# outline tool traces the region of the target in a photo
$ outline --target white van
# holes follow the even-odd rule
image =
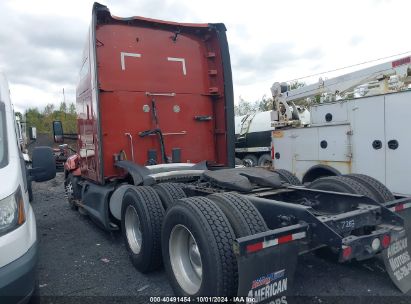
[[[36,148],[33,152],[33,169],[26,169],[25,162],[19,147],[17,128],[14,111],[10,99],[8,83],[5,76],[0,73],[0,303],[16,303],[23,302],[29,298],[35,289],[35,272],[38,249],[35,217],[28,196],[28,187],[32,180],[37,181],[45,181],[55,177],[55,165],[51,148],[45,147]]]

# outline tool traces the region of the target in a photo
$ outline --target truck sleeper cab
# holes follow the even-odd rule
[[[78,170],[76,174],[103,185],[107,180],[123,176],[125,171],[115,166],[116,160],[127,160],[146,165],[174,162],[195,163],[205,160],[212,166],[234,166],[233,97],[230,61],[224,24],[182,24],[138,17],[128,18],[113,17],[107,8],[98,4],[94,4],[92,22],[84,50],[79,83],[77,87],[78,137]]]

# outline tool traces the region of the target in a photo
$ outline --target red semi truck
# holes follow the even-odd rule
[[[378,202],[378,191],[390,191],[373,187],[372,183],[360,182],[348,177],[336,177],[334,182],[353,194],[321,190],[321,184],[315,190],[293,185],[299,181],[285,169],[272,172],[257,168],[234,168],[234,127],[232,79],[226,29],[223,24],[184,24],[137,17],[121,18],[112,16],[107,7],[94,3],[92,21],[84,52],[77,94],[78,126],[78,145],[76,154],[69,157],[65,165],[65,188],[68,200],[73,209],[80,209],[107,231],[121,229],[131,261],[140,272],[149,272],[164,265],[175,294],[201,301],[200,296],[219,296],[231,301],[237,295],[251,297],[255,302],[271,300],[277,303],[286,303],[285,295],[291,290],[298,254],[324,247],[331,249],[341,262],[371,258],[405,239],[405,224],[395,208],[411,202],[406,199],[387,202]],[[395,283],[405,292],[411,287],[408,275],[398,281],[387,259],[387,268]],[[55,140],[62,143],[64,135],[60,121],[54,121],[53,126]],[[408,249],[402,247],[396,254]]]

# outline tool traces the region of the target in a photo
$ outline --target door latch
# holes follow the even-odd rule
[[[212,116],[195,116],[194,119],[198,121],[210,121],[212,120]]]

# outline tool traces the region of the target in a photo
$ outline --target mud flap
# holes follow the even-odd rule
[[[395,285],[404,293],[406,293],[411,290],[411,253],[410,249],[411,241],[411,202],[408,201],[398,202],[394,205],[387,208],[395,212],[404,219],[404,227],[405,229],[394,235],[392,237],[390,245],[387,249],[382,252],[382,255],[387,272]]]
[[[237,256],[239,280],[238,295],[242,300],[246,299],[250,303],[264,303],[287,304],[287,297],[292,289],[297,262],[299,249],[299,242],[296,238],[305,238],[306,233],[294,231],[290,234],[281,236],[274,239],[270,237],[265,239],[260,247],[261,243],[250,241],[250,237],[241,238],[237,240],[238,247]],[[282,243],[287,238],[289,241]]]

